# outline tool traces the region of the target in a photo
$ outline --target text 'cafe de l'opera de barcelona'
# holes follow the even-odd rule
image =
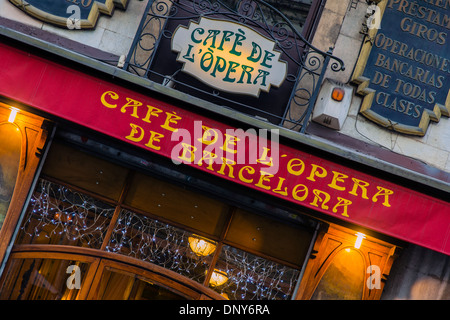
[[[450,0],[441,0],[109,0],[27,0],[0,0],[0,300],[450,300]]]

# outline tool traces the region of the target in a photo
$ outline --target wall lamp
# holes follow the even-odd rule
[[[366,238],[365,234],[364,234],[360,232],[356,233],[357,238],[356,239],[354,246],[357,250],[358,249],[361,247],[362,241],[362,240]]]
[[[216,247],[216,244],[208,239],[195,235],[193,236],[188,238],[189,245],[191,249],[196,255],[201,256],[207,256],[211,254],[215,251]]]
[[[8,122],[13,123],[14,123],[15,120],[17,115],[20,110],[14,107],[11,107],[10,110],[11,110],[10,115],[8,119]]]
[[[215,269],[214,269],[209,282],[212,287],[215,287],[220,286],[224,284],[228,281],[228,276],[226,272],[221,270]]]

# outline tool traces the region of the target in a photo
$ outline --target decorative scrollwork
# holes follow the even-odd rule
[[[217,13],[220,9],[221,7],[219,3],[215,2],[214,3],[209,0],[196,0],[198,1],[193,1],[193,7],[195,11],[196,12],[200,14],[208,14]]]
[[[342,63],[342,59],[341,61],[333,61],[331,64],[331,70],[335,72],[342,71],[346,70],[345,69],[345,66],[343,62]]]
[[[163,83],[167,74],[172,74],[174,70],[167,73],[155,69],[154,63],[155,55],[162,43],[161,39],[168,40],[173,34],[173,23],[181,23],[187,25],[189,21],[197,21],[202,17],[210,16],[216,19],[227,20],[243,24],[275,42],[275,50],[282,52],[282,59],[288,64],[289,74],[286,83],[295,83],[285,109],[284,115],[277,114],[266,111],[260,111],[268,116],[273,123],[285,126],[289,124],[303,130],[308,119],[304,116],[314,107],[315,101],[311,100],[318,96],[310,90],[319,90],[326,69],[336,72],[344,71],[344,64],[342,60],[332,55],[332,51],[325,52],[320,50],[307,41],[299,30],[301,27],[288,19],[284,13],[277,9],[278,3],[274,0],[153,0],[149,0],[148,13],[142,26],[138,31],[133,46],[127,59],[126,68],[130,71]],[[217,94],[216,90],[200,87],[188,81],[173,80],[176,89],[185,88],[194,94],[206,99],[210,95],[216,103],[241,110],[246,110],[252,114],[259,103],[250,104],[244,103],[237,97],[230,97],[225,94]],[[295,99],[298,88],[310,91],[310,100],[306,109],[290,110],[297,107]],[[302,82],[305,71],[314,81],[314,87]],[[170,24],[172,29],[167,29]],[[166,52],[171,49],[165,48]]]
[[[308,55],[307,58],[307,68],[309,72],[314,72],[319,70],[323,64],[320,56],[316,55],[312,54],[314,55]]]
[[[172,5],[172,1],[157,1],[155,5],[150,8],[151,12],[151,15],[155,17],[174,17],[178,14],[178,10],[177,6]]]

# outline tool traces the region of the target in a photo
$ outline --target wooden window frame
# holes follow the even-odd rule
[[[129,257],[95,249],[57,245],[21,245],[15,247],[9,259],[51,259],[72,260],[84,263],[90,263],[90,265],[79,293],[78,299],[95,300],[101,279],[102,274],[106,268],[110,268],[127,272],[132,273],[143,278],[148,279],[155,283],[189,299],[210,300],[224,300],[222,296],[213,290],[193,280],[187,278],[175,272],[156,265],[152,264]],[[1,288],[4,283],[0,283]]]
[[[37,172],[39,164],[43,156],[45,151],[51,125],[49,121],[43,118],[21,110],[17,114],[13,123],[19,131],[22,137],[22,147],[20,159],[19,170],[13,194],[3,225],[0,231],[0,262],[5,258],[7,249],[10,243],[19,221],[22,210],[25,204]],[[11,106],[0,102],[0,123],[8,121]]]
[[[363,240],[363,245],[358,249],[354,249],[355,239],[355,230],[332,224],[325,227],[320,230],[306,268],[295,299],[302,300],[310,300],[323,276],[326,272],[336,256],[345,249],[358,250],[364,261],[364,273],[369,266],[374,264],[378,266],[381,272],[380,285],[379,289],[375,288],[369,289],[366,283],[371,274],[366,273],[364,278],[363,287],[362,300],[379,300],[383,291],[385,283],[390,272],[391,267],[401,248],[397,246],[370,236]]]

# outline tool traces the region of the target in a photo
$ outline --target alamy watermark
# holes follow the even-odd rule
[[[66,281],[66,286],[69,290],[76,289],[80,289],[81,287],[81,270],[79,266],[75,265],[69,265],[66,270],[66,273],[70,274]]]
[[[260,165],[260,170],[265,174],[277,174],[279,167],[279,129],[262,129],[256,130],[251,128],[244,131],[243,129],[226,129],[224,134],[221,130],[203,125],[202,121],[194,121],[194,128],[193,132],[186,129],[179,129],[173,132],[170,140],[178,142],[171,151],[171,159],[176,164],[196,164],[200,166],[204,165],[211,169],[214,164],[227,165],[235,164],[250,165]]]
[[[78,29],[77,30],[81,29],[81,8],[77,5],[71,5],[67,7],[66,13],[71,14],[71,16],[67,18],[66,23],[67,28],[70,30]]]
[[[381,271],[379,266],[375,265],[370,265],[366,270],[366,274],[370,274],[366,281],[366,285],[368,289],[381,289]]]
[[[366,23],[367,27],[369,30],[374,29],[381,29],[381,10],[379,6],[375,4],[370,4],[372,5],[369,5],[366,11]]]

